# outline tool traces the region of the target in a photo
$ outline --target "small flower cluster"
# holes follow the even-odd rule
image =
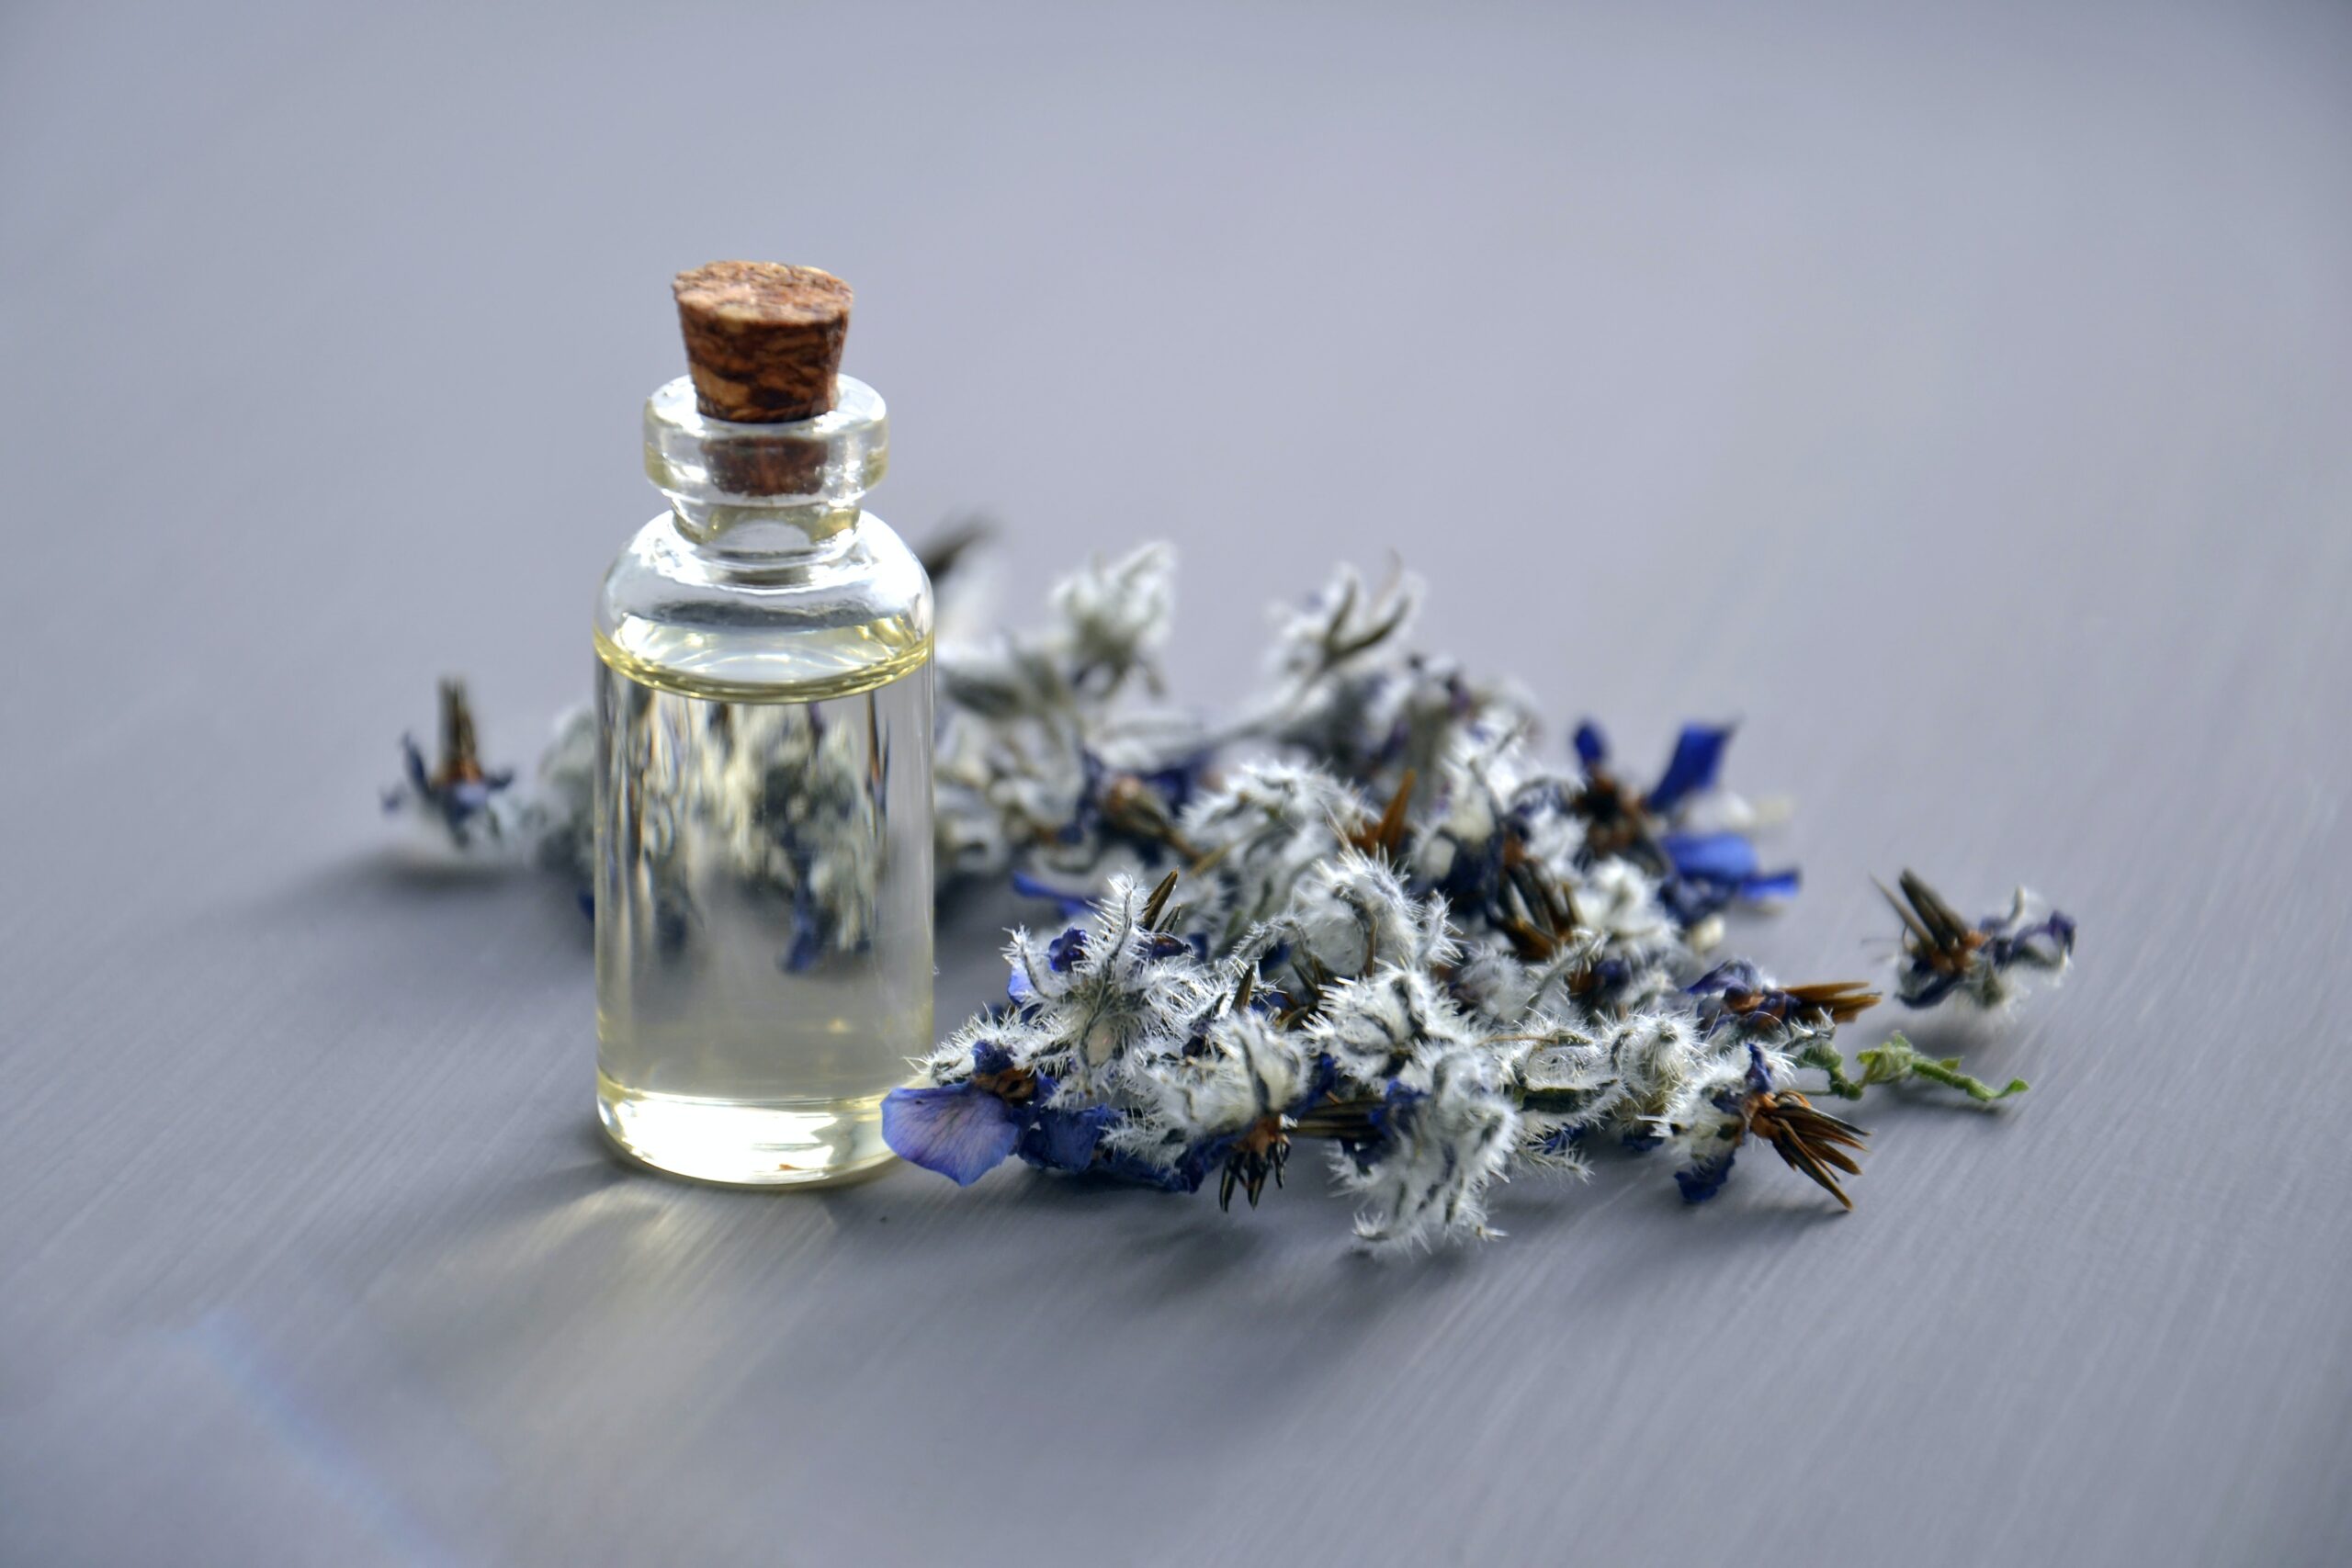
[[[1156,697],[1160,688],[1156,655],[1167,634],[1172,600],[1172,551],[1154,545],[1114,563],[1095,562],[1057,584],[1051,598],[1055,612],[1043,629],[940,647],[941,718],[934,759],[935,863],[943,879],[1014,872],[1024,886],[1083,900],[1113,868],[1155,867],[1185,852],[1172,837],[1174,814],[1187,800],[1215,743],[1197,720],[1155,701],[1135,705],[1122,701],[1137,683]]]
[[[1898,998],[1912,1008],[1929,1008],[1953,996],[1988,1010],[2009,1007],[2024,994],[2024,976],[2036,971],[2056,977],[2070,964],[2076,932],[2072,918],[2049,908],[2026,888],[2016,889],[2008,911],[1971,924],[1917,874],[1905,870],[1899,878],[1900,895],[1881,888],[1904,923],[1903,955],[1896,987]]]
[[[1060,908],[1052,926],[1012,935],[1005,997],[946,1037],[883,1106],[885,1137],[910,1161],[967,1184],[1006,1159],[1258,1202],[1303,1138],[1324,1143],[1336,1179],[1359,1201],[1358,1236],[1378,1249],[1487,1235],[1487,1195],[1518,1169],[1585,1172],[1597,1148],[1670,1149],[1685,1200],[1713,1198],[1753,1138],[1844,1206],[1866,1134],[1812,1105],[1799,1083],[1842,1099],[1916,1079],[1989,1101],[2007,1095],[1893,1036],[1849,1074],[1836,1034],[1880,997],[1860,982],[1782,985],[1745,961],[1717,958],[1726,908],[1792,897],[1799,874],[1764,864],[1754,837],[1769,818],[1720,785],[1730,727],[1687,725],[1653,781],[1631,783],[1596,725],[1582,724],[1555,763],[1542,755],[1532,705],[1512,689],[1403,647],[1419,599],[1409,578],[1374,592],[1351,570],[1280,618],[1266,690],[1219,728],[1164,705],[1157,660],[1171,621],[1173,554],[1159,545],[1084,569],[1057,587],[1043,626],[943,647],[936,795],[940,877],[1002,876]],[[1895,994],[1909,1005],[2007,1003],[2028,972],[2062,970],[2073,951],[2074,922],[2021,897],[2008,915],[1972,925],[1906,872]],[[578,719],[560,730],[527,811],[548,863],[578,867],[586,853],[593,745]],[[783,842],[752,846],[797,886],[814,882]],[[790,791],[810,813],[831,809],[825,792]]]
[[[943,878],[1010,873],[1022,888],[1080,908],[1115,874],[1148,881],[1201,852],[1181,826],[1219,759],[1252,746],[1306,759],[1340,784],[1386,795],[1408,775],[1430,776],[1459,736],[1474,728],[1498,734],[1532,728],[1532,711],[1509,688],[1470,682],[1450,660],[1398,651],[1418,607],[1419,584],[1401,575],[1376,592],[1343,567],[1323,592],[1284,613],[1276,631],[1268,687],[1218,728],[1160,702],[1157,655],[1168,634],[1173,602],[1173,551],[1155,543],[1115,561],[1093,561],[1057,586],[1045,626],[960,643],[943,638],[939,658],[942,722],[936,767],[937,862]],[[1140,684],[1146,700],[1126,701]]]
[[[1057,594],[1060,622],[975,656],[943,653],[954,761],[943,767],[943,861],[1060,898],[1066,923],[1012,936],[1006,998],[947,1037],[885,1107],[885,1136],[903,1157],[967,1184],[1004,1159],[1257,1201],[1301,1138],[1325,1142],[1336,1178],[1359,1199],[1358,1236],[1378,1248],[1487,1235],[1486,1193],[1517,1168],[1583,1171],[1596,1145],[1674,1149],[1684,1198],[1713,1198],[1752,1137],[1843,1204],[1866,1134],[1812,1105],[1797,1083],[1815,1071],[1841,1099],[1916,1077],[1989,1100],[2004,1094],[1893,1037],[1849,1077],[1835,1034],[1880,997],[1858,982],[1781,986],[1744,961],[1709,963],[1726,907],[1790,897],[1799,874],[1763,864],[1752,834],[1768,817],[1719,785],[1730,727],[1688,725],[1654,782],[1629,783],[1596,725],[1575,731],[1572,765],[1541,761],[1531,706],[1508,687],[1472,682],[1450,662],[1401,651],[1418,596],[1409,580],[1374,593],[1350,570],[1280,622],[1268,692],[1222,731],[1113,700],[1166,633],[1168,555],[1158,547],[1080,574]],[[1915,1006],[1952,995],[1992,1004],[2007,995],[2012,970],[2063,964],[2072,922],[2022,909],[2011,919],[1906,946],[1897,987]],[[1955,981],[1931,992],[1910,983],[1922,964],[1954,965]]]
[[[1359,1236],[1377,1247],[1487,1234],[1485,1193],[1517,1167],[1581,1172],[1596,1142],[1679,1150],[1682,1194],[1694,1202],[1716,1193],[1751,1134],[1845,1203],[1834,1170],[1854,1175],[1860,1131],[1811,1107],[1794,1084],[1815,1066],[1852,1086],[1832,1043],[1838,1027],[1879,999],[1859,984],[1781,987],[1743,961],[1699,967],[1687,927],[1659,899],[1665,883],[1619,852],[1596,852],[1584,830],[1581,782],[1535,766],[1518,739],[1470,738],[1440,771],[1430,807],[1417,819],[1399,810],[1409,781],[1383,807],[1324,770],[1281,760],[1240,764],[1193,801],[1175,824],[1193,854],[1149,890],[1120,874],[1085,918],[1053,931],[1014,934],[1006,998],[949,1036],[922,1066],[920,1083],[885,1100],[885,1136],[908,1159],[967,1183],[1009,1156],[1053,1170],[1102,1172],[1189,1192],[1215,1179],[1223,1201],[1280,1179],[1295,1139],[1328,1140],[1339,1180],[1360,1198]]]
[[[806,707],[747,704],[712,708],[691,746],[656,724],[635,728],[620,744],[644,748],[656,762],[638,769],[640,811],[659,827],[646,833],[641,850],[663,942],[684,943],[697,919],[684,867],[675,858],[689,821],[707,852],[722,854],[740,886],[788,909],[790,939],[777,962],[797,972],[871,944],[881,870],[879,817],[862,738]],[[583,909],[593,912],[594,805],[597,761],[595,716],[585,705],[565,712],[540,760],[534,788],[515,788],[512,770],[488,773],[478,761],[472,716],[460,683],[447,681],[442,687],[444,745],[440,762],[429,770],[413,742],[403,740],[408,780],[384,795],[387,811],[417,814],[461,854],[526,849],[538,864],[571,881]]]
[[[413,736],[401,737],[402,774],[399,782],[382,791],[382,806],[387,815],[413,815],[429,823],[459,852],[503,843],[521,827],[512,770],[488,771],[481,762],[474,717],[463,682],[445,679],[439,686],[439,738],[437,756],[430,764]]]

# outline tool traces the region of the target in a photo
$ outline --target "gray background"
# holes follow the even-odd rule
[[[2352,1555],[2346,1193],[2344,701],[2352,537],[2352,17],[2343,7],[1962,6],[1059,10],[385,7],[382,14],[12,5],[0,14],[0,416],[8,507],[0,989],[0,1561],[10,1562],[2292,1562]],[[2030,878],[2082,919],[2078,972],[2007,1032],[1930,1025],[1917,1037],[2037,1087],[1997,1115],[1889,1100],[1850,1218],[1764,1159],[1711,1207],[1686,1212],[1657,1162],[1502,1193],[1503,1243],[1394,1268],[1348,1255],[1345,1203],[1308,1179],[1255,1214],[1001,1172],[966,1193],[909,1170],[828,1197],[732,1195],[624,1173],[594,1140],[586,933],[561,893],[529,879],[405,870],[372,803],[444,671],[474,677],[492,752],[526,761],[555,709],[585,693],[591,584],[654,500],[637,469],[639,400],[679,367],[666,276],[727,254],[816,261],[858,288],[850,366],[892,400],[899,463],[878,505],[914,536],[969,505],[1005,519],[1013,610],[1083,552],[1171,536],[1189,561],[1172,666],[1193,700],[1230,701],[1255,670],[1266,601],[1396,551],[1432,584],[1421,640],[1525,679],[1557,720],[1597,712],[1644,758],[1687,716],[1742,716],[1733,783],[1792,796],[1804,897],[1734,939],[1801,979],[1875,974],[1892,931],[1865,878],[1913,863],[1973,907]],[[987,905],[949,923],[942,1013],[990,987]]]

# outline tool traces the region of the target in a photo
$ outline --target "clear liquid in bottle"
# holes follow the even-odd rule
[[[598,871],[599,1106],[608,1134],[632,1155],[666,1171],[722,1182],[766,1184],[838,1179],[885,1161],[878,1105],[932,1042],[931,664],[920,647],[906,669],[861,690],[826,694],[826,681],[810,682],[810,700],[732,700],[644,684],[607,654],[598,671],[604,846]]]

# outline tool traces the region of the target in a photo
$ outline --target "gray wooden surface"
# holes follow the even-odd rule
[[[2352,1336],[2346,1335],[2345,661],[2352,652],[2352,16],[2340,6],[1596,9],[1027,11],[385,7],[378,14],[12,5],[0,14],[0,384],[10,652],[0,789],[0,1561],[13,1563],[740,1562],[2341,1562],[2352,1554]],[[900,462],[876,502],[912,534],[974,504],[1007,519],[1015,610],[1080,552],[1169,535],[1189,559],[1174,670],[1204,705],[1249,679],[1267,600],[1396,551],[1433,585],[1423,640],[1523,676],[1557,719],[1597,712],[1641,755],[1685,716],[1743,716],[1733,783],[1795,797],[1801,902],[1735,937],[1795,979],[1871,975],[1891,930],[1865,879],[1913,863],[1975,906],[2030,878],[2082,919],[2078,971],[2006,1033],[1930,1024],[1916,1037],[2036,1088],[1996,1115],[1887,1102],[1850,1218],[1764,1159],[1708,1209],[1686,1212],[1656,1162],[1503,1193],[1500,1244],[1395,1268],[1348,1255],[1345,1202],[1306,1179],[1254,1214],[1000,1172],[966,1193],[909,1170],[821,1198],[724,1194],[625,1173],[592,1138],[589,952],[576,912],[538,883],[403,871],[372,802],[443,671],[474,677],[492,751],[527,760],[548,715],[584,691],[592,581],[654,501],[636,469],[639,400],[679,366],[665,278],[722,254],[814,260],[859,288],[849,365],[892,400]],[[960,912],[942,949],[944,1013],[993,985],[989,907]]]

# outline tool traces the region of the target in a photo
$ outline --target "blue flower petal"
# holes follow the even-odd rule
[[[1769,902],[1792,897],[1798,892],[1801,879],[1799,871],[1794,867],[1772,874],[1762,874],[1741,878],[1737,889],[1737,897],[1749,902]]]
[[[1718,1157],[1701,1160],[1673,1173],[1685,1203],[1696,1204],[1713,1198],[1723,1189],[1734,1166],[1736,1147],[1727,1150]]]
[[[1137,775],[1158,794],[1171,816],[1180,815],[1189,805],[1201,782],[1201,775],[1211,759],[1212,752],[1203,750],[1169,768]]]
[[[401,742],[403,757],[403,771],[412,788],[422,797],[430,798],[434,792],[427,765],[422,751],[412,737],[403,736]]]
[[[1735,959],[1712,968],[1685,988],[1687,994],[1694,996],[1713,995],[1735,989],[1756,990],[1762,988],[1760,974],[1752,961]]]
[[[1015,870],[1012,874],[1012,884],[1016,891],[1025,896],[1053,900],[1059,906],[1062,916],[1067,919],[1088,912],[1091,897],[1084,892],[1076,892],[1055,886],[1024,871]]]
[[[1672,813],[1688,796],[1713,787],[1720,770],[1723,755],[1732,736],[1733,726],[1714,727],[1693,724],[1683,727],[1667,770],[1646,798],[1649,809],[1661,814]]]
[[[1569,1155],[1580,1151],[1590,1131],[1589,1126],[1579,1125],[1572,1127],[1561,1127],[1553,1129],[1539,1141],[1537,1147],[1543,1154],[1557,1156]]]
[[[2052,911],[2042,924],[2042,928],[2065,953],[2071,955],[2076,941],[2076,923],[2073,918],[2062,912]]]
[[[1609,747],[1605,735],[1595,723],[1588,720],[1577,726],[1573,739],[1575,752],[1582,765],[1589,768],[1604,762],[1609,755]]]
[[[1687,928],[1719,911],[1730,901],[1732,887],[1712,880],[1669,875],[1659,884],[1658,896],[1661,903],[1680,925]]]
[[[1665,834],[1660,845],[1679,875],[1701,880],[1736,884],[1757,874],[1758,863],[1754,846],[1744,835],[1733,831],[1704,834]]]
[[[1022,1118],[1001,1099],[968,1082],[954,1086],[897,1089],[885,1097],[882,1107],[882,1129],[887,1145],[901,1157],[966,1186],[1009,1156],[1020,1137]]]
[[[815,966],[824,953],[824,933],[819,909],[809,889],[804,884],[795,888],[792,916],[792,940],[789,947],[780,959],[780,966],[791,973],[804,973]]]
[[[1020,1135],[1018,1154],[1030,1164],[1046,1168],[1080,1172],[1091,1168],[1097,1145],[1105,1127],[1118,1113],[1110,1106],[1092,1106],[1076,1110],[1046,1110],[1037,1114],[1035,1122]]]
[[[1301,1115],[1334,1091],[1338,1081],[1337,1061],[1327,1054],[1317,1054],[1314,1067],[1300,1093],[1283,1109],[1284,1114],[1295,1117]]]
[[[1990,939],[1980,953],[1997,971],[2021,960],[2046,967],[2055,967],[2071,954],[2075,942],[2075,923],[2070,916],[2052,910],[2044,919],[2010,931],[2006,918],[1984,922],[1977,928]]]
[[[1922,1010],[1935,1006],[1958,987],[1964,976],[1960,972],[1941,970],[1924,961],[1916,961],[1905,965],[1898,988],[1898,998],[1907,1007]]]
[[[1438,835],[1452,846],[1453,852],[1444,875],[1437,879],[1430,889],[1442,894],[1450,903],[1460,908],[1485,908],[1498,897],[1502,879],[1506,834],[1498,831],[1477,842],[1467,842],[1447,832]]]

